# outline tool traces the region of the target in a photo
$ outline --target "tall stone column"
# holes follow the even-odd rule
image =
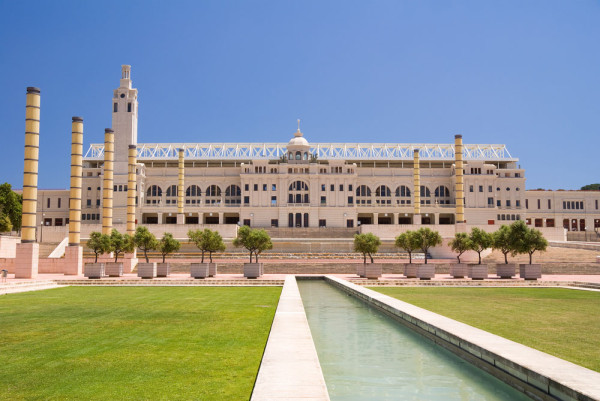
[[[465,223],[464,208],[464,185],[463,150],[462,135],[455,135],[455,180],[456,212],[455,210],[457,224]]]
[[[106,128],[105,131],[104,156],[104,167],[103,190],[102,221],[102,234],[110,235],[112,229],[113,195],[113,181],[114,159],[114,130]]]
[[[83,134],[83,119],[80,117],[72,117],[72,132],[71,155],[70,182],[69,215],[69,243],[65,250],[65,262],[64,273],[71,275],[82,275],[83,250],[80,244],[81,212],[82,184],[82,168]]]
[[[16,249],[15,272],[15,278],[34,278],[38,276],[39,250],[39,245],[36,241],[36,234],[37,222],[36,218],[37,208],[38,169],[39,153],[40,104],[40,88],[28,87],[26,97],[25,141],[24,160],[23,191],[21,242]]]
[[[137,175],[136,171],[137,167],[137,150],[136,145],[128,145],[128,175],[127,198],[127,218],[126,233],[131,236],[135,235],[136,225],[136,205],[137,183]],[[125,254],[122,261],[123,263],[123,269],[124,273],[130,273],[137,263],[136,250],[130,254]]]
[[[177,224],[184,224],[185,219],[184,214],[184,172],[185,168],[184,159],[184,149],[179,147],[178,152],[178,159],[179,157],[178,166],[178,175],[177,198]]]
[[[413,154],[414,159],[413,178],[413,216],[413,224],[421,224],[421,210],[420,187],[420,162],[419,149],[414,149]]]

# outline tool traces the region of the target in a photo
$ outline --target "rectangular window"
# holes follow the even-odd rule
[[[499,200],[497,200],[497,207],[501,207],[501,201]]]
[[[116,103],[114,103],[113,112],[117,112],[118,110],[118,104]]]
[[[584,203],[582,200],[580,203],[580,209],[583,210],[584,208]]]
[[[87,199],[86,203],[87,207],[91,207],[91,199]]]
[[[82,220],[86,220],[86,214],[82,214]]]
[[[520,200],[516,200],[516,207],[520,207]]]
[[[116,192],[117,192],[117,185],[114,185],[113,191]]]
[[[510,200],[506,200],[506,206],[509,207],[511,206],[511,201]]]
[[[94,214],[91,215],[92,219],[92,220],[96,220],[96,215]]]
[[[520,178],[520,173],[515,173],[515,177],[518,178]]]
[[[132,103],[130,102],[128,103],[128,107],[127,111],[130,112],[132,111]]]
[[[272,196],[271,199],[271,204],[272,206],[276,206],[277,204],[277,198],[276,196]]]
[[[350,185],[349,183],[348,188],[349,191],[353,191],[353,187],[351,183]]]
[[[492,185],[488,186],[488,192],[492,192],[492,186],[490,186]]]
[[[243,225],[248,226],[252,225],[251,224],[251,223],[250,219],[244,219],[243,221]]]
[[[321,205],[325,205],[326,203],[326,198],[325,196],[321,196],[320,201],[321,201]]]
[[[258,184],[254,184],[254,186],[253,187],[254,191],[258,191]]]
[[[100,199],[96,199],[96,206],[100,206]]]
[[[126,185],[124,185],[124,191],[127,192],[128,190],[128,186]]]
[[[335,191],[335,186],[336,185],[332,184],[330,186],[330,191]]]
[[[247,204],[245,205],[249,204],[249,196],[244,196],[244,204]]]
[[[58,208],[61,208],[61,198],[58,198]]]
[[[245,184],[244,186],[244,190],[247,191],[249,191],[249,184]]]
[[[122,192],[123,190],[123,185],[119,185],[119,192]]]
[[[494,201],[493,203],[494,198],[492,197],[488,197],[488,205],[492,205],[493,207],[493,205]]]
[[[479,187],[479,192],[484,192],[483,187],[481,184]]]
[[[526,199],[525,206],[527,210],[528,208],[528,199]]]
[[[272,184],[272,191],[276,191],[276,184]]]
[[[278,227],[278,219],[271,219],[271,227]]]
[[[263,184],[263,191],[267,191],[268,189],[267,184]]]
[[[344,186],[345,185],[341,184],[339,186],[339,191],[344,191]]]
[[[539,198],[537,201],[537,208],[538,210],[541,209],[541,201]]]
[[[548,208],[550,211],[551,207],[551,201],[549,198],[547,201],[548,205]]]
[[[321,186],[321,191],[326,191],[326,186],[327,185],[323,184]]]
[[[319,222],[319,227],[326,227],[326,220],[324,219],[320,219]]]
[[[50,208],[51,203],[51,199],[49,198],[47,198],[47,208]]]
[[[599,208],[599,201],[597,200],[595,200],[595,209],[598,210]]]
[[[473,185],[470,185],[469,190],[469,192],[472,192],[470,193],[474,192],[474,188]]]

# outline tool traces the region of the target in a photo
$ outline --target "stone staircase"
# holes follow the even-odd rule
[[[283,238],[291,238],[295,239],[304,238],[325,238],[329,239],[342,238],[348,238],[352,239],[359,231],[355,228],[297,228],[276,227],[266,228],[265,230],[272,239]]]

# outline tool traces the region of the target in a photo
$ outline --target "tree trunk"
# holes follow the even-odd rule
[[[97,263],[98,254],[99,253],[95,252],[95,262],[93,263]]]
[[[373,257],[370,253],[369,255],[372,265],[374,262]]]
[[[209,251],[209,257],[210,263],[213,263],[212,256],[212,251]]]
[[[202,250],[201,263],[204,263],[204,252],[206,251]]]
[[[529,253],[529,264],[532,264],[532,258],[533,252]]]
[[[119,253],[115,252],[115,263],[117,263],[118,259],[118,254]]]
[[[425,259],[425,264],[428,264],[427,251],[427,249],[422,249],[422,250],[424,253],[425,258],[424,261]]]
[[[164,265],[165,262],[166,254],[161,255],[163,256],[162,264],[163,263]]]
[[[477,251],[478,253],[478,259],[479,259],[478,263],[480,266],[481,262],[481,251]]]
[[[366,254],[363,254],[363,264],[366,264]]]
[[[460,255],[461,254],[457,255],[458,264],[460,264]]]
[[[408,252],[409,256],[409,263],[412,264],[412,251],[410,251]]]
[[[504,252],[505,264],[508,264],[507,255],[508,252],[506,252],[505,254]]]
[[[250,251],[250,263],[252,263],[252,251]]]
[[[149,263],[149,259],[147,254],[147,250],[148,249],[144,248],[144,254],[146,261],[146,263]]]

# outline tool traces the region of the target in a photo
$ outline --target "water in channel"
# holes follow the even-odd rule
[[[482,371],[375,309],[320,280],[300,280],[298,284],[310,327],[329,392],[332,401],[366,400],[438,400],[442,401],[457,400],[531,400],[528,397],[492,376]]]

